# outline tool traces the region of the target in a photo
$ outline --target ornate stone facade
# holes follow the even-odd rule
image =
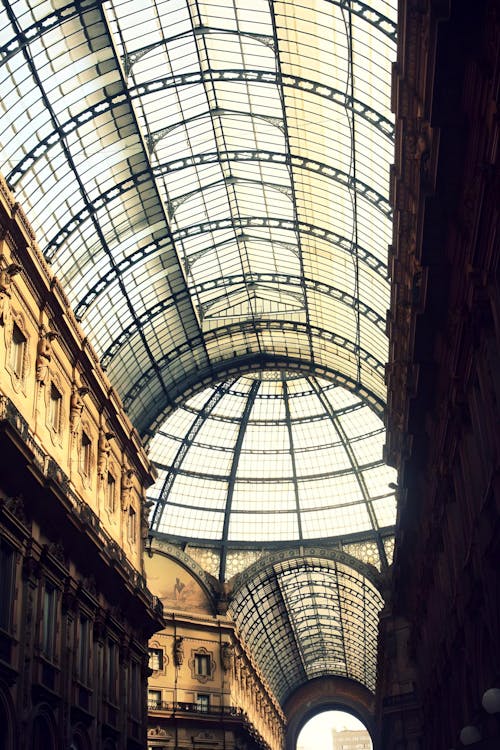
[[[162,599],[165,610],[165,628],[150,640],[149,717],[148,747],[152,750],[168,747],[168,739],[179,750],[192,750],[192,739],[197,737],[196,746],[217,749],[278,750],[283,747],[285,730],[284,714],[250,653],[241,640],[231,619],[221,609],[220,585],[205,573],[184,553],[156,539],[145,562],[151,586]]]
[[[42,260],[29,225],[4,184],[0,181],[0,392],[0,746],[4,750],[72,748],[118,750],[144,747],[146,733],[147,638],[162,625],[161,606],[146,587],[143,565],[143,540],[133,520],[141,517],[144,489],[152,480],[150,466],[131,425],[73,315],[58,284]],[[99,436],[104,429],[113,431],[105,469],[99,476]],[[134,469],[125,507],[119,501],[123,460]]]

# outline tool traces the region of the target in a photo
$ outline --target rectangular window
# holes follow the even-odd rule
[[[90,475],[91,459],[91,441],[88,435],[82,430],[81,436],[80,455],[80,469],[81,473],[87,477]]]
[[[163,649],[149,649],[149,661],[148,665],[151,670],[155,671],[159,671],[163,669]]]
[[[195,654],[195,674],[202,676],[210,676],[210,656],[206,654]]]
[[[109,511],[114,513],[115,509],[116,497],[116,485],[115,480],[112,474],[108,472],[107,478],[106,497],[106,506]]]
[[[49,410],[49,423],[52,429],[56,432],[60,432],[61,426],[62,400],[62,395],[54,384],[55,383],[51,383],[50,391]]]
[[[157,710],[161,708],[161,690],[148,690],[148,710]]]
[[[9,546],[2,542],[0,544],[0,628],[10,633],[12,625],[12,615],[13,601],[15,586],[15,563],[14,550]]]
[[[138,716],[140,712],[141,698],[140,664],[137,661],[131,660],[129,666],[130,679],[129,684],[130,691],[129,700],[130,709],[133,716]]]
[[[24,366],[27,342],[26,338],[18,326],[14,322],[12,336],[10,361],[11,367],[15,375],[20,379],[24,376]]]
[[[77,654],[77,661],[78,675],[79,679],[82,683],[87,684],[89,675],[89,631],[90,633],[89,621],[87,617],[82,614],[79,619],[78,645]]]
[[[129,507],[128,518],[128,539],[131,543],[136,541],[136,515],[135,510],[131,507]]]
[[[45,586],[43,594],[42,629],[42,635],[41,646],[43,654],[49,659],[52,659],[54,655],[55,633],[56,627],[56,606],[57,602],[55,589],[52,585],[47,583]]]
[[[107,648],[106,673],[105,674],[105,689],[107,697],[110,701],[114,702],[116,697],[116,645],[114,641],[108,639]]]
[[[198,712],[208,712],[209,708],[209,695],[205,694],[197,694],[196,705]]]

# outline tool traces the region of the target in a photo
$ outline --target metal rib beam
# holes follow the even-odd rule
[[[348,0],[347,4],[348,16],[348,20],[345,17],[343,8],[342,13],[345,25],[348,44],[348,77],[347,86],[352,98],[354,95],[354,84],[353,47],[352,24],[351,4]],[[356,118],[351,110],[346,110],[346,115],[348,119],[350,128],[351,150],[350,167],[349,171],[353,181],[356,185],[357,175],[356,130]],[[355,246],[358,246],[358,198],[357,191],[350,187],[353,221],[352,235]],[[359,260],[356,254],[354,256],[354,271],[355,275],[354,292],[355,299],[359,300]],[[356,342],[360,343],[360,311],[358,306],[356,309]],[[357,363],[358,371],[358,380],[361,380],[361,363],[359,358]]]
[[[258,391],[260,387],[260,381],[255,380],[252,385],[246,401],[244,410],[241,418],[237,438],[235,444],[228,483],[221,543],[221,549],[219,573],[219,579],[221,583],[225,580],[226,565],[227,557],[227,547],[230,519],[237,472],[242,446],[251,412],[253,408]]]
[[[125,408],[130,411],[136,422],[137,429],[147,439],[159,428],[170,411],[188,395],[195,393],[204,386],[232,376],[235,372],[243,373],[256,368],[263,369],[287,369],[305,374],[313,374],[326,379],[351,391],[367,402],[377,415],[383,418],[385,413],[385,402],[382,396],[339,369],[332,366],[309,362],[299,356],[292,356],[285,351],[280,353],[249,351],[245,348],[241,353],[233,351],[231,356],[219,361],[207,363],[205,367],[195,369],[181,379],[174,379],[169,381],[170,402],[162,403],[156,400],[147,414],[142,410],[136,414],[132,414],[134,400],[149,383],[155,375],[153,368],[146,368],[131,385],[123,398]],[[190,340],[173,349],[158,359],[157,363],[160,368],[167,371],[177,358],[192,353],[194,349],[203,347],[205,342],[200,337],[199,341]]]
[[[329,341],[359,357],[383,376],[385,369],[384,364],[371,354],[355,343],[336,333],[319,327],[297,321],[279,320],[268,320],[260,318],[254,320],[238,322],[222,326],[204,333],[202,338],[208,343],[216,339],[220,340],[226,335],[236,331],[249,332],[257,335],[260,331],[271,330],[277,330],[301,333],[309,337],[316,337],[324,341]],[[124,343],[136,334],[142,335],[142,329],[159,315],[172,306],[173,302],[170,296],[167,301],[162,301],[135,318],[135,325],[121,332],[104,352],[101,358],[101,365],[107,368],[112,360]],[[197,336],[186,343],[190,346],[199,341],[201,337]]]
[[[236,36],[237,38],[250,39],[261,43],[274,51],[274,41],[272,37],[268,35],[254,33],[218,27],[193,24],[193,29],[173,36],[162,39],[152,44],[143,46],[125,54],[122,60],[127,76],[133,74],[133,66],[150,53],[160,48],[166,47],[170,44],[185,39],[190,39],[192,36],[199,37],[215,34],[230,36]]]
[[[233,186],[241,183],[247,185],[254,185],[271,189],[280,192],[292,201],[292,191],[289,186],[265,181],[242,177],[233,177],[229,178],[225,178],[204,185],[196,189],[170,199],[167,202],[169,218],[172,219],[178,207],[194,196],[200,195],[200,194],[215,188]],[[219,164],[221,159],[217,159]]]
[[[189,476],[204,479],[212,479],[222,482],[229,482],[231,474],[219,474],[215,472],[207,472],[182,469],[181,463],[175,468],[173,464],[167,467],[156,461],[153,464],[160,469],[167,469],[172,472],[173,479],[169,480],[169,484],[165,491],[165,498],[171,487],[173,481],[177,475]],[[327,471],[315,474],[308,474],[308,479],[313,480],[352,475],[352,467],[333,471]],[[261,484],[272,484],[274,480],[265,478],[261,479],[253,477],[240,477],[239,479],[242,483]],[[381,459],[363,465],[363,469],[368,470],[386,465],[382,459]],[[297,474],[292,472],[291,476],[283,475],[282,480],[293,483],[297,478]],[[352,505],[356,505],[356,501],[347,501],[343,503],[336,502],[334,507],[347,507]],[[199,505],[187,503],[183,500],[179,507],[190,508],[197,509]],[[228,420],[226,421],[240,425],[242,419]],[[162,503],[164,500],[163,493],[156,502]],[[298,512],[296,507],[291,511],[285,511],[292,513]],[[182,460],[185,456],[185,449],[183,448]],[[171,504],[175,505],[177,504],[174,500]],[[311,510],[315,509],[312,505]]]
[[[290,546],[294,543],[289,541],[278,542],[272,541],[268,546],[261,541],[250,541],[246,540],[242,542],[231,542],[230,546],[231,550],[247,549],[256,550],[262,550],[264,546],[269,554],[271,554],[271,550],[280,552],[284,550],[296,549]],[[342,534],[335,537],[335,543],[341,546],[359,543],[376,543],[376,535],[371,531],[365,531],[361,532],[354,532]],[[169,534],[159,531],[154,531],[156,538],[182,545],[186,541],[186,537],[174,534]],[[394,537],[394,526],[388,526],[383,529],[386,539]],[[205,544],[213,545],[213,538],[209,538],[197,537],[197,542]],[[307,540],[307,544],[319,544],[319,542],[327,542],[325,538]],[[329,545],[325,544],[324,553]],[[332,537],[327,537],[330,541]]]
[[[262,607],[262,597],[257,602],[253,591],[257,592],[257,586],[255,586],[254,591],[248,589],[248,595],[252,601],[252,611],[256,612],[261,625],[261,632],[266,633],[266,639],[270,649],[274,656],[274,663],[278,668],[282,678],[280,682],[286,684],[288,691],[292,690],[295,686],[290,681],[289,672],[276,650],[276,644],[270,634],[268,623],[263,620],[263,612],[266,609]],[[281,596],[283,611],[283,626],[286,632],[292,635],[293,631],[289,622],[288,613]],[[304,677],[306,680],[306,673],[301,662],[301,666]],[[272,576],[273,574],[276,582],[276,574],[272,571]],[[259,582],[263,588],[265,582]],[[286,622],[290,625],[287,629],[285,626]],[[269,599],[269,593],[267,593],[265,598]],[[272,578],[270,577],[267,582]]]
[[[239,242],[248,242],[263,243],[281,247],[297,256],[298,252],[296,243],[290,242],[286,242],[282,240],[276,240],[270,237],[259,237],[258,235],[237,234],[221,241],[203,247],[198,251],[184,256],[184,263],[186,274],[189,274],[192,268],[197,262],[201,258],[208,254],[221,248],[239,244]],[[246,274],[247,277],[252,274]]]
[[[123,64],[128,76],[131,72],[135,63],[154,50],[168,45],[181,39],[189,38],[192,34],[199,35],[218,34],[231,35],[255,40],[274,49],[274,41],[272,37],[249,32],[245,32],[219,27],[198,26],[191,31],[169,37],[152,44],[144,46],[126,54],[123,59]],[[397,35],[397,26],[391,19],[379,12],[375,8],[357,0],[352,3],[351,12],[361,18],[395,43]],[[325,0],[332,5],[343,8],[348,4],[349,0]]]
[[[296,169],[311,171],[341,184],[347,188],[355,190],[370,202],[388,218],[392,218],[392,209],[388,199],[376,190],[354,176],[328,164],[323,163],[313,159],[290,154],[267,150],[248,149],[240,151],[222,151],[210,152],[183,158],[153,167],[153,172],[155,176],[172,173],[185,168],[209,164],[229,162],[259,162],[288,165]]]
[[[194,123],[201,121],[207,120],[215,116],[232,118],[231,117],[247,118],[253,120],[261,120],[277,128],[283,133],[283,122],[281,118],[277,118],[249,111],[237,110],[233,110],[225,108],[218,108],[209,110],[201,114],[197,114],[187,119],[180,120],[167,127],[149,134],[147,139],[150,153],[154,152],[158,144],[167,136],[177,129],[183,127],[187,129]]]
[[[52,239],[43,250],[47,260],[53,261],[59,249],[82,224],[110,202],[129,191],[134,190],[147,180],[157,176],[189,167],[228,161],[247,162],[260,161],[287,164],[287,155],[278,152],[254,150],[256,151],[241,151],[213,152],[183,159],[178,159],[167,164],[157,166],[152,170],[145,170],[124,181],[114,184],[111,189],[100,194],[93,200],[88,202],[80,212],[74,214]],[[389,202],[384,196],[367,184],[334,167],[301,157],[290,157],[291,167],[298,169],[303,169],[314,172],[357,192],[385,216],[389,218],[392,216],[392,209]],[[169,213],[170,219],[180,203],[205,190],[222,185],[224,181],[217,181],[170,200]],[[269,184],[271,188],[278,190],[291,198],[289,185]],[[252,182],[258,185],[267,185],[261,181],[238,178],[240,182],[247,183]],[[245,219],[242,217],[234,222],[229,218],[231,227]],[[297,226],[296,219],[293,226]]]
[[[14,55],[49,31],[83,12],[102,6],[102,0],[86,0],[86,2],[76,2],[68,5],[47,15],[41,20],[27,27],[22,34],[14,37],[0,47],[0,67],[10,60]],[[397,38],[397,25],[387,17],[380,13],[373,7],[357,0],[353,0],[352,5],[352,12],[360,17],[388,37],[391,41],[395,42]],[[133,64],[151,50],[159,46],[157,44],[144,47],[127,55],[124,60],[124,66],[128,75]],[[345,7],[347,0],[325,0],[331,4],[340,7]],[[185,34],[175,36],[161,42],[162,45],[186,36]],[[247,33],[245,36],[262,41],[261,35]],[[226,29],[207,29],[207,31],[232,33]],[[272,42],[271,37],[267,37],[268,41]]]
[[[305,313],[305,300],[302,292],[289,289],[276,289],[268,284],[263,284],[256,281],[234,285],[233,289],[229,286],[224,286],[224,291],[219,295],[199,304],[199,312],[201,320],[209,320],[222,321],[230,318],[234,321],[248,319],[248,312],[228,312],[233,304],[241,304],[237,297],[244,294],[255,299],[265,300],[276,306],[274,312],[260,313],[255,313],[255,317],[283,314],[301,313]],[[298,279],[298,284],[301,290],[303,286],[302,279]],[[274,294],[277,299],[269,299]],[[212,311],[219,306],[219,311]],[[224,305],[222,312],[220,306]]]
[[[318,598],[314,586],[315,585],[313,579],[314,571],[311,572],[307,559],[304,559],[304,570],[307,582],[307,586],[311,602],[311,607],[314,613],[316,630],[321,643],[321,648],[319,652],[320,655],[323,661],[331,648],[331,640],[329,637],[330,633],[334,628],[330,625],[326,633],[325,630],[322,626],[318,603]],[[318,653],[318,648],[315,648],[315,653]],[[308,621],[308,631],[310,626]]]
[[[51,147],[57,143],[59,134],[68,135],[90,120],[98,117],[106,112],[122,106],[127,97],[121,93],[114,96],[105,97],[98,103],[76,114],[71,118],[60,123],[59,131],[53,131],[43,137],[5,177],[12,190],[37,161],[48,153]],[[360,102],[349,100],[345,93],[332,89],[337,95],[330,97],[340,106],[351,110],[370,122],[375,128],[379,130],[392,142],[394,138],[394,131],[391,122]],[[254,118],[260,116],[253,114]]]
[[[388,564],[384,545],[381,537],[377,518],[373,508],[371,497],[365,482],[364,477],[355,454],[353,450],[349,439],[338,416],[332,408],[322,389],[314,378],[309,378],[308,381],[310,383],[319,399],[342,441],[345,450],[353,469],[354,475],[357,481],[361,491],[373,529],[377,532],[377,545],[382,567],[387,568]]]
[[[292,482],[294,487],[295,503],[295,511],[297,515],[298,531],[298,536],[299,540],[303,539],[300,503],[299,500],[299,495],[297,474],[293,436],[287,383],[285,374],[282,372],[281,377],[283,391],[285,411],[285,418],[289,442],[289,449],[292,466]]]
[[[160,523],[167,497],[172,487],[175,478],[180,469],[187,454],[190,446],[195,439],[208,417],[230,389],[236,379],[219,384],[200,410],[189,429],[186,433],[172,462],[157,500],[153,516],[151,520],[151,528]]]
[[[291,633],[295,644],[299,662],[306,680],[308,675],[307,676],[306,660],[301,642],[294,624],[293,614],[290,610],[290,606],[285,596],[283,583],[278,576],[275,568],[272,568],[270,579],[274,581],[276,592],[277,590],[288,624],[288,629]],[[285,575],[284,571],[280,571],[282,579]]]
[[[297,202],[297,194],[295,181],[294,166],[291,151],[291,146],[288,125],[288,113],[285,100],[285,91],[281,63],[280,48],[276,24],[276,17],[274,11],[274,3],[270,1],[269,5],[276,51],[276,64],[279,77],[278,87],[284,125],[284,134],[286,149],[286,158],[285,162],[288,170],[292,193],[293,211],[294,219],[298,220],[299,214]],[[304,257],[302,246],[302,239],[300,233],[297,233],[298,258],[300,266],[302,280],[301,285],[304,301],[304,307],[307,325],[310,330],[310,307],[307,301],[307,290],[303,279],[305,274]],[[310,333],[308,338],[309,348],[310,361],[314,363],[315,355],[311,334]]]
[[[303,222],[297,222],[269,217],[249,217],[242,218],[236,223],[223,219],[191,226],[173,233],[174,241],[207,233],[212,233],[229,228],[237,230],[249,228],[276,228],[292,232],[294,227],[304,235],[315,237],[323,242],[337,246],[342,250],[353,256],[356,252],[360,260],[372,270],[382,279],[387,280],[387,265],[366,249],[360,246],[355,247],[352,241],[343,236]],[[144,260],[157,254],[168,247],[168,242],[162,241],[153,241],[141,248],[136,248],[132,254],[126,257],[96,281],[83,298],[76,304],[75,313],[80,320],[87,310],[95,300],[117,277],[133,268]],[[197,286],[197,290],[201,292],[210,289],[212,284],[218,284],[220,280],[211,280]],[[256,237],[255,241],[267,241],[263,238]],[[322,281],[317,283],[322,286]]]
[[[175,240],[182,240],[200,235],[206,232],[216,232],[231,228],[242,230],[249,227],[278,229],[293,232],[299,231],[303,234],[314,237],[326,243],[337,245],[349,253],[357,252],[366,264],[379,275],[387,280],[387,264],[379,259],[366,248],[360,246],[356,247],[351,239],[322,227],[301,221],[276,217],[263,216],[241,217],[236,223],[227,218],[194,224],[174,232],[173,236]]]
[[[331,367],[311,363],[297,357],[292,357],[286,354],[278,355],[271,353],[247,353],[240,355],[234,355],[229,359],[211,364],[206,368],[191,374],[181,381],[171,381],[170,388],[175,405],[182,402],[187,396],[201,390],[204,386],[233,376],[235,372],[244,373],[254,369],[284,369],[325,378],[335,384],[346,388],[356,394],[368,404],[379,417],[383,419],[385,412],[385,402],[379,395],[357,382],[357,380]],[[140,426],[142,435],[146,443],[152,438],[172,410],[172,405],[155,404],[156,408],[154,413],[143,416]],[[150,381],[152,376],[151,371],[145,371],[134,383],[126,395],[125,408],[130,408],[133,404],[133,400]],[[188,351],[188,345],[184,344],[158,361],[162,368],[168,368],[170,363]]]
[[[387,37],[394,43],[397,39],[397,25],[386,16],[378,11],[373,5],[369,5],[359,0],[325,0],[331,4],[336,5],[342,8],[349,6],[350,11],[355,15],[360,17]]]
[[[282,75],[274,71],[233,68],[234,69],[196,71],[188,73],[158,78],[153,81],[139,84],[130,88],[130,95],[132,99],[153,94],[163,90],[176,89],[181,86],[201,85],[207,80],[215,82],[232,82],[257,83],[294,88],[333,102],[344,108],[349,107],[357,114],[370,122],[373,127],[383,133],[391,142],[394,138],[394,126],[386,117],[358,99],[352,99],[346,92],[315,81],[292,75]]]
[[[102,4],[102,0],[85,0],[65,5],[61,9],[49,14],[39,21],[25,28],[22,32],[18,34],[0,47],[0,67],[7,63],[14,56],[49,31],[76,16],[81,16],[82,12],[88,11],[96,8],[100,8]]]

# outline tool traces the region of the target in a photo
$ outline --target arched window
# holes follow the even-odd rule
[[[45,713],[40,714],[34,719],[32,733],[32,741],[31,746],[32,750],[55,750],[56,747],[53,726],[49,716]]]

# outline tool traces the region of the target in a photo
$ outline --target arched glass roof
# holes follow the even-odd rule
[[[380,0],[372,6],[356,0],[271,1],[119,0],[50,3],[37,0],[12,0],[0,8],[0,168],[32,222],[43,253],[51,263],[139,431],[145,433],[199,380],[223,377],[233,363],[250,360],[281,367],[301,365],[322,376],[341,377],[353,387],[363,388],[382,410],[385,399],[384,364],[387,358],[385,316],[389,301],[386,260],[391,234],[388,170],[393,150],[393,122],[390,110],[390,70],[395,51],[395,2]]]
[[[378,615],[383,605],[383,599],[377,587],[366,571],[333,559],[327,560],[310,554],[273,563],[256,574],[244,576],[230,605],[230,611],[242,634],[254,653],[258,654],[259,664],[282,704],[296,687],[310,679],[334,674],[356,680],[371,690],[375,691],[378,629]]]
[[[174,539],[203,540],[225,545],[242,543],[263,545],[347,536],[359,532],[372,532],[376,537],[381,529],[393,526],[395,518],[394,472],[382,459],[385,429],[380,417],[356,394],[319,378],[286,372],[266,371],[242,375],[206,388],[192,397],[180,408],[169,415],[150,444],[150,456],[158,470],[158,480],[148,496],[156,505],[152,518],[152,529]]]
[[[393,120],[390,110],[391,65],[395,56],[396,2],[347,0],[164,0],[57,0],[4,0],[0,5],[0,169],[32,223],[43,255],[51,263],[138,431],[149,440],[163,424],[152,456],[163,466],[154,529],[173,536],[199,535],[222,546],[244,542],[267,543],[313,539],[320,535],[371,533],[383,550],[379,530],[394,521],[394,502],[380,454],[382,429],[374,414],[383,415],[386,396],[384,369],[387,358],[385,319],[390,300],[386,250],[392,239],[388,168],[393,158]],[[280,614],[277,631],[286,630],[297,645],[293,685],[319,673],[342,673],[373,686],[373,659],[360,667],[364,645],[373,642],[373,628],[353,630],[353,652],[343,635],[344,667],[338,653],[327,646],[336,628],[342,628],[351,584],[343,586],[343,574],[311,566],[311,606],[320,612],[324,589],[332,615],[313,620],[318,646],[310,661],[308,631],[295,609],[307,584],[302,573],[280,570],[257,602]],[[247,635],[279,695],[292,689],[268,653],[279,653],[258,624]],[[372,623],[380,604],[366,598],[357,620]],[[241,376],[251,371],[284,371],[285,377]],[[179,424],[165,420],[188,396],[194,396],[176,413]],[[275,460],[263,451],[279,435]],[[266,467],[266,478],[256,476],[255,458]],[[217,421],[217,411],[232,400],[234,407]],[[332,605],[337,590],[340,609]]]

